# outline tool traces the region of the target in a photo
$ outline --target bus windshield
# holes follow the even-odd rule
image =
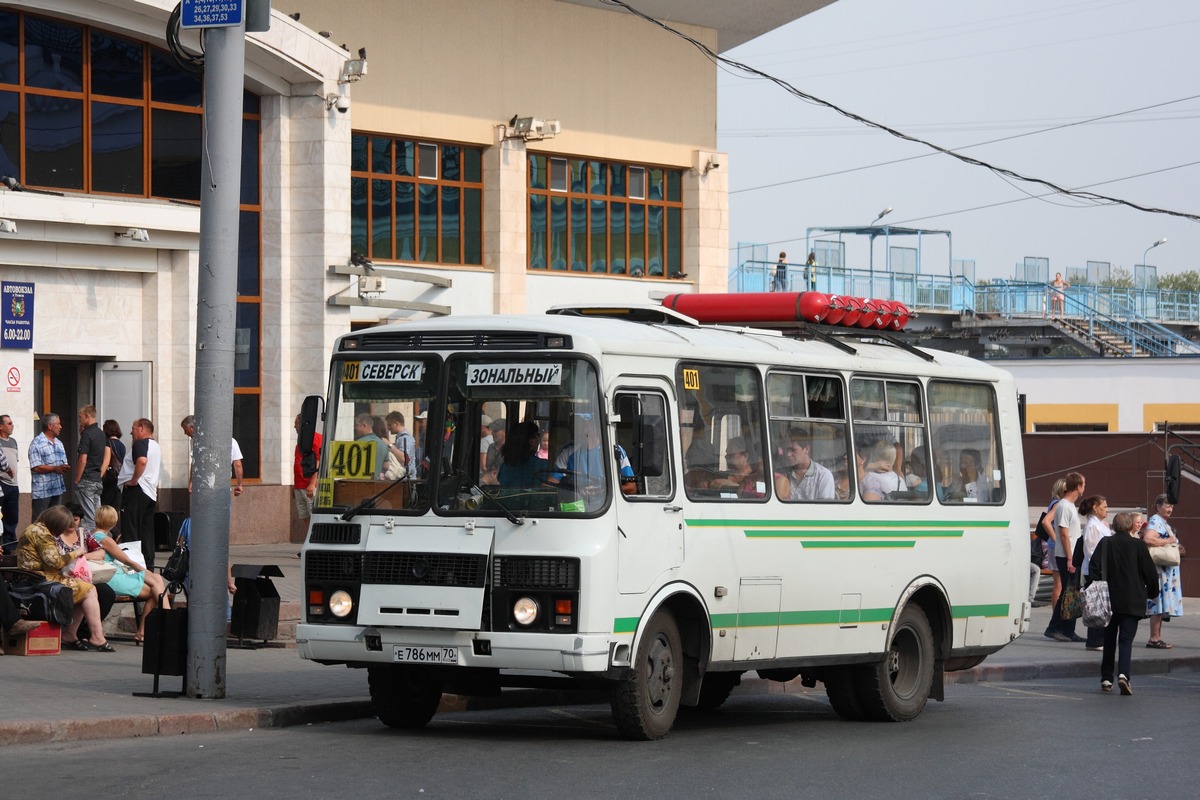
[[[322,472],[316,504],[318,508],[346,507],[366,512],[373,508],[393,512],[397,510],[420,512],[429,509],[423,462],[425,456],[423,428],[441,381],[442,362],[434,356],[360,355],[358,360],[335,360],[327,419],[333,420],[322,448]],[[369,508],[360,505],[379,494]]]
[[[541,514],[587,514],[601,510],[609,502],[612,471],[621,467],[614,458],[605,458],[604,435],[596,373],[593,364],[576,357],[534,358],[469,356],[450,359],[447,364],[448,384],[437,462],[439,478],[434,502],[439,511],[512,515]]]

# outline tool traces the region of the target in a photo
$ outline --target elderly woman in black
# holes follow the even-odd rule
[[[1121,695],[1133,695],[1130,681],[1132,643],[1141,619],[1146,616],[1146,600],[1158,594],[1158,572],[1134,527],[1134,514],[1122,512],[1113,519],[1111,536],[1103,537],[1098,543],[1090,561],[1089,576],[1092,581],[1107,580],[1112,608],[1112,618],[1104,633],[1104,644],[1101,665],[1101,691],[1110,692],[1113,686],[1114,656],[1116,656],[1117,680]]]

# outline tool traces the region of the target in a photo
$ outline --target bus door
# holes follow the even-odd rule
[[[661,574],[682,565],[684,556],[683,517],[676,495],[676,481],[671,453],[670,420],[674,419],[670,406],[671,389],[667,381],[639,378],[636,386],[618,388],[614,393],[615,435],[614,458],[620,471],[623,458],[627,459],[634,476],[633,483],[623,482],[620,496],[615,499],[619,561],[618,589],[621,594],[645,593]]]

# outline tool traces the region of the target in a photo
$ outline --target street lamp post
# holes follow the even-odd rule
[[[1153,244],[1146,248],[1144,252],[1142,266],[1144,267],[1148,265],[1146,263],[1147,259],[1149,250],[1157,247],[1167,242],[1167,238],[1163,237],[1153,243]]]

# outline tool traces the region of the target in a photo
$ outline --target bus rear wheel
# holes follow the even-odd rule
[[[660,612],[651,619],[641,637],[631,675],[618,681],[612,690],[610,703],[616,727],[623,738],[635,740],[656,740],[666,736],[674,723],[679,708],[683,685],[681,637],[674,617],[669,612]]]
[[[368,681],[373,708],[380,721],[389,727],[407,729],[420,728],[427,724],[436,713],[442,694],[442,682],[433,671],[427,668],[404,665],[374,666],[368,668]]]
[[[917,606],[909,605],[901,612],[887,652],[882,662],[860,668],[857,694],[869,718],[878,721],[912,721],[922,712],[931,690],[935,658],[932,630],[924,612]]]

